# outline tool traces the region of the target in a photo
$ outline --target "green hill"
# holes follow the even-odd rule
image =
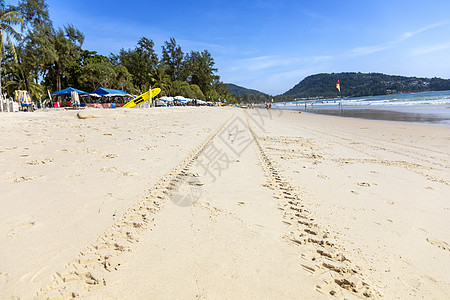
[[[227,83],[225,85],[230,93],[238,97],[242,98],[243,101],[247,103],[255,103],[269,101],[272,97],[269,95],[253,89],[249,89],[233,84]]]
[[[248,89],[234,84],[228,83],[226,83],[225,86],[227,87],[228,91],[234,95],[239,97],[243,97],[245,94],[249,94],[249,95],[253,94],[260,95],[265,95],[265,94],[259,91],[251,89]]]
[[[370,96],[391,94],[432,91],[446,90],[450,90],[450,80],[438,78],[423,78],[399,76],[388,75],[380,73],[335,73],[327,74],[323,73],[309,76],[305,78],[291,89],[283,94],[276,97],[276,101],[283,101],[292,100],[295,98],[317,98],[315,97],[330,98],[339,97],[339,92],[336,87],[337,80],[340,80],[341,91],[342,97],[351,97]]]

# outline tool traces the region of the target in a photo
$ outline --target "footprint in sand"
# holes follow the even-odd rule
[[[427,234],[430,233],[426,230],[422,228],[414,227],[411,228],[416,232],[418,232]]]
[[[144,147],[139,150],[143,151],[148,151],[153,150],[157,147],[151,146],[146,146],[148,147]]]
[[[15,150],[19,147],[13,146],[15,147],[7,147],[1,150],[0,151],[1,152],[13,150]]]
[[[28,161],[27,164],[32,165],[43,165],[53,162],[53,159],[47,158],[48,159],[38,160]]]
[[[426,240],[431,244],[446,251],[449,251],[450,253],[450,245],[449,245],[444,241],[439,240],[435,239],[427,238]]]
[[[8,237],[12,237],[21,232],[35,225],[35,221],[28,221],[23,223],[22,223],[16,226],[12,229],[11,229],[7,235]]]
[[[15,183],[18,183],[34,180],[38,177],[35,176],[21,176],[16,178],[12,181]]]
[[[118,170],[116,167],[113,167],[109,168],[102,168],[99,170],[105,173],[117,173],[123,176],[136,176],[137,174],[137,173],[125,171]]]

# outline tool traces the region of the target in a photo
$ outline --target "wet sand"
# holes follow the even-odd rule
[[[378,120],[402,122],[437,125],[446,126],[450,126],[450,107],[444,106],[415,106],[411,107],[407,106],[357,106],[345,105],[341,106],[337,105],[324,105],[320,104],[315,106],[308,105],[306,109],[299,105],[298,107],[290,106],[292,110],[318,114],[366,119],[373,120]],[[280,107],[281,110],[286,108]]]

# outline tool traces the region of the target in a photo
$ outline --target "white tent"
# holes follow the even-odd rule
[[[183,103],[193,102],[192,101],[192,99],[189,99],[182,96],[175,96],[173,99],[176,101]]]
[[[162,97],[160,97],[159,100],[161,101],[168,102],[172,102],[174,101],[174,97],[170,97],[164,96]]]

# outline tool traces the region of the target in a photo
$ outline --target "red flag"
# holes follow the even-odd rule
[[[336,86],[336,87],[339,91],[340,93],[340,84],[338,79]]]

